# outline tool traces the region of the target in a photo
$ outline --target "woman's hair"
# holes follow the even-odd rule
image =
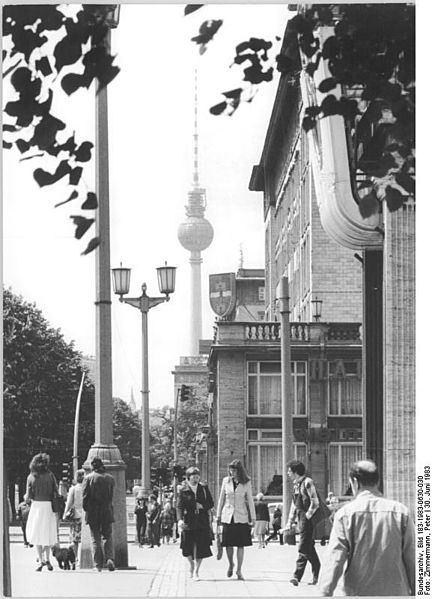
[[[250,478],[247,473],[240,460],[236,459],[235,458],[228,466],[228,470],[233,469],[237,470],[238,479],[240,483],[244,484],[249,481],[250,481]]]
[[[257,501],[261,501],[264,497],[263,493],[259,492],[258,494],[257,492],[256,499]]]
[[[189,478],[193,475],[198,474],[198,475],[200,474],[200,470],[196,467],[194,466],[192,466],[187,469],[185,474],[187,479],[189,480]]]
[[[83,469],[79,469],[76,471],[75,478],[75,479],[77,483],[81,483],[83,481],[85,474],[85,470]]]
[[[31,461],[29,466],[31,473],[36,474],[47,472],[50,461],[49,455],[45,453],[39,453],[34,456]]]

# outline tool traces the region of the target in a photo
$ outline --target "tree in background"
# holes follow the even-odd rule
[[[208,422],[208,416],[207,397],[197,396],[195,398],[181,403],[178,410],[177,427],[177,464],[187,466],[195,464],[196,457],[197,435]],[[151,466],[156,467],[164,466],[171,468],[174,464],[174,409],[167,406],[150,410],[150,438]]]
[[[138,414],[133,412],[128,404],[123,400],[119,398],[113,398],[113,427],[114,443],[120,451],[122,458],[126,465],[126,480],[131,480],[140,478],[141,449],[141,423]]]
[[[28,472],[29,461],[36,452],[45,451],[51,456],[51,467],[57,478],[61,478],[62,462],[71,462],[73,449],[73,435],[76,401],[83,371],[82,356],[74,347],[73,343],[66,343],[59,329],[52,328],[35,305],[14,294],[10,289],[6,289],[3,296],[4,318],[4,451],[8,481],[12,486],[17,480],[22,494]],[[86,376],[81,401],[79,435],[79,463],[83,462],[94,439],[94,386]]]

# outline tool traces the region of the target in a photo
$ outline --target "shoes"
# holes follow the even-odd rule
[[[43,568],[44,564],[44,562],[41,562],[36,569],[36,572],[41,572]]]
[[[245,581],[244,580],[244,578],[241,572],[237,571],[236,573],[238,581],[239,580]]]
[[[115,569],[115,567],[114,563],[112,559],[108,559],[107,562],[107,566],[109,571],[114,571]]]
[[[97,567],[93,568],[93,571],[96,572],[96,571],[98,572],[102,572],[102,567],[98,566],[100,567]]]
[[[193,578],[194,581],[200,581],[199,575],[196,573],[194,573],[192,578]]]
[[[154,548],[154,545],[149,545],[148,549],[149,548]]]
[[[294,586],[298,586],[299,582],[297,578],[292,578],[291,580],[290,578],[290,583]]]
[[[227,576],[228,578],[232,577],[233,573],[233,567],[235,566],[231,565],[230,565],[227,572]]]
[[[45,564],[50,572],[51,571],[53,570],[53,567],[49,560],[45,562]]]
[[[312,581],[307,584],[311,585],[316,585],[318,582],[318,576],[314,576]]]

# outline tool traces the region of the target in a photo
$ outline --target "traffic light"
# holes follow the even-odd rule
[[[183,384],[182,386],[181,384],[180,395],[180,401],[182,402],[190,400],[194,398],[193,392],[193,388],[191,386]]]
[[[62,480],[65,482],[69,482],[70,478],[70,467],[69,463],[62,463]]]

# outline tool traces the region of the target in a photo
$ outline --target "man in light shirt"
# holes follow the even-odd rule
[[[400,596],[415,595],[415,535],[414,526],[407,507],[398,502],[384,498],[378,490],[379,475],[376,464],[370,460],[361,460],[354,464],[350,473],[350,483],[355,498],[336,512],[330,537],[326,562],[322,569],[319,581],[320,591],[323,596],[332,596],[346,564],[344,575],[345,594],[349,596]]]
[[[292,503],[287,523],[284,529],[278,532],[282,533],[292,527],[297,518],[299,533],[299,545],[295,571],[290,581],[295,586],[297,587],[303,576],[308,560],[311,564],[313,578],[311,584],[317,584],[320,567],[320,561],[315,548],[315,543],[313,535],[314,528],[311,518],[319,506],[319,502],[314,483],[312,479],[305,474],[305,467],[303,463],[297,460],[292,460],[288,465],[288,475],[293,482],[294,490]]]

